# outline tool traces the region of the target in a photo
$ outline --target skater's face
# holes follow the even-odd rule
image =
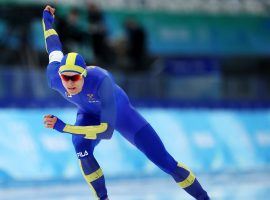
[[[72,95],[75,95],[81,92],[84,83],[84,79],[83,75],[73,72],[63,72],[65,73],[61,73],[60,75],[62,83],[67,92]]]

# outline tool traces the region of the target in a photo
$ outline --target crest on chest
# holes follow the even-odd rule
[[[65,92],[65,96],[71,98],[73,96],[67,92]]]
[[[94,96],[94,94],[90,93],[88,95],[87,93],[87,98],[89,103],[98,103],[99,102]]]

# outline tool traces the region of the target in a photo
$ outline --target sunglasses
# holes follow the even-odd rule
[[[69,76],[61,74],[60,77],[61,75],[61,79],[67,82],[70,80],[74,82],[75,82],[81,79],[82,77],[82,75],[81,74],[77,74],[72,76]]]

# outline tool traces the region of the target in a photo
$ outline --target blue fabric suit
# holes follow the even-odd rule
[[[136,146],[141,151],[154,163],[161,169],[173,177],[174,180],[187,192],[196,199],[205,200],[209,199],[208,195],[203,189],[194,175],[188,168],[174,160],[174,159],[166,150],[158,135],[148,122],[142,117],[130,103],[126,93],[116,84],[108,71],[96,66],[91,66],[86,68],[86,74],[82,91],[75,95],[69,95],[63,86],[59,74],[59,69],[64,60],[68,58],[63,56],[61,44],[58,36],[52,27],[53,22],[53,18],[48,11],[43,11],[43,24],[46,43],[46,48],[50,58],[49,64],[47,67],[47,74],[49,86],[61,94],[63,98],[72,103],[78,108],[75,126],[85,127],[98,125],[102,123],[106,123],[107,127],[105,131],[98,134],[96,139],[86,139],[83,134],[72,134],[72,140],[81,166],[82,172],[86,180],[96,195],[98,199],[105,200],[108,196],[103,173],[93,154],[95,146],[103,139],[110,139],[115,129],[132,144]],[[75,66],[80,60],[74,59]]]

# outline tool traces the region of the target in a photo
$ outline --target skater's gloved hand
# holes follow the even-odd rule
[[[43,13],[43,19],[45,24],[50,23],[48,24],[53,24],[55,15],[54,16],[55,10],[56,9],[52,7],[48,5],[47,5],[44,10]]]
[[[50,115],[45,115],[44,118],[44,124],[46,128],[52,128],[60,132],[63,132],[63,130],[66,125],[63,121],[58,118],[54,116],[49,114]]]

